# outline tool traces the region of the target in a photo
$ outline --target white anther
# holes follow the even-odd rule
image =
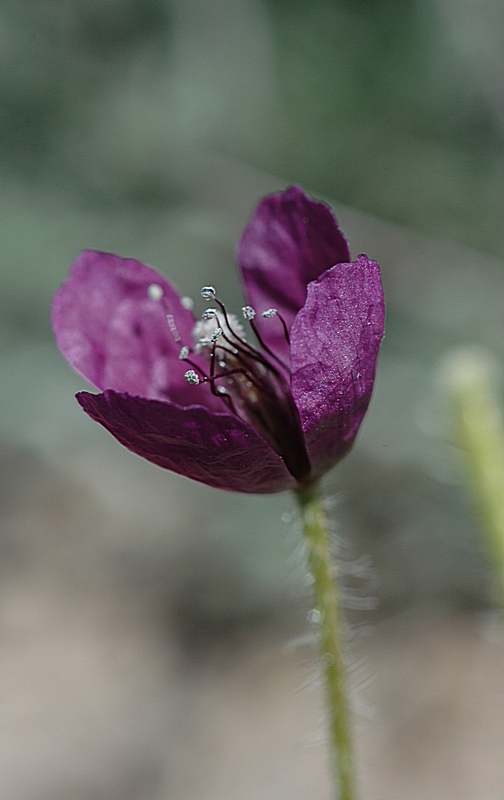
[[[249,305],[242,307],[242,309],[243,317],[247,320],[253,320],[256,315],[256,313],[254,309]]]
[[[197,345],[197,346],[202,347],[208,346],[212,344],[212,338],[208,337],[203,337],[198,340]]]
[[[212,300],[214,299],[216,295],[216,291],[214,287],[210,286],[206,286],[201,289],[201,296],[206,300]]]
[[[164,291],[162,287],[158,284],[153,283],[148,286],[147,292],[150,299],[154,301],[160,301],[164,295]]]
[[[263,318],[265,318],[269,319],[273,317],[278,313],[276,308],[271,308],[261,313]]]
[[[194,302],[192,298],[188,296],[184,296],[180,298],[180,300],[181,304],[184,309],[188,310],[192,310],[194,307]]]
[[[211,341],[212,343],[216,343],[223,333],[223,329],[219,327],[217,327],[211,336]]]
[[[188,346],[183,346],[180,351],[179,355],[179,359],[181,360],[185,360],[188,356],[190,351]]]
[[[204,311],[201,316],[202,319],[207,321],[216,317],[218,312],[214,309],[210,308]]]
[[[188,370],[184,375],[184,376],[188,383],[195,385],[197,385],[200,383],[200,379],[196,372],[193,370]]]

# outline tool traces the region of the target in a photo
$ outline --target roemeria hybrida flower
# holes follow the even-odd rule
[[[347,243],[330,209],[295,186],[262,199],[242,236],[238,253],[247,299],[241,323],[227,311],[212,286],[201,290],[208,306],[198,323],[188,303],[160,273],[137,261],[94,251],[82,251],[72,266],[70,276],[54,296],[52,320],[58,346],[73,368],[103,393],[78,392],[77,399],[83,409],[129,449],[157,465],[221,489],[253,493],[268,493],[312,484],[340,460],[351,447],[370,400],[384,321],[384,301],[378,264],[362,254],[352,263]]]

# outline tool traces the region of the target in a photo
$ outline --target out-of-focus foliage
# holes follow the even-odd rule
[[[503,138],[494,110],[451,41],[437,4],[431,0],[383,1],[335,0],[268,0],[274,23],[285,117],[281,135],[269,165],[289,177],[299,179],[350,204],[426,232],[445,233],[482,248],[504,252],[504,244],[498,210],[504,201]]]
[[[196,0],[44,0],[21,3],[5,0],[0,11],[0,158],[4,172],[70,186],[90,202],[127,203],[159,207],[174,201],[164,164],[178,148],[197,143],[230,154],[367,211],[421,230],[446,234],[494,253],[504,253],[500,212],[504,199],[503,135],[501,97],[495,90],[500,41],[497,35],[484,36],[504,23],[489,0],[480,7],[477,35],[469,38],[475,22],[464,4],[442,0],[368,1],[358,0],[235,0],[217,0],[211,4]]]

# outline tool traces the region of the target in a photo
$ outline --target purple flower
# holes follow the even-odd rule
[[[295,186],[262,199],[239,244],[239,256],[247,300],[242,324],[227,311],[211,286],[201,291],[209,306],[197,323],[188,302],[159,273],[137,261],[94,251],[83,251],[74,262],[69,277],[54,296],[52,319],[58,346],[71,365],[102,393],[79,392],[76,398],[85,411],[132,451],[160,466],[218,488],[253,493],[274,492],[314,482],[340,460],[351,446],[370,400],[384,321],[384,301],[378,265],[363,255],[351,263],[348,246],[330,209]]]

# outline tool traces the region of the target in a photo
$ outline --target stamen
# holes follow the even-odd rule
[[[228,344],[242,354],[246,356],[251,357],[255,360],[261,363],[268,368],[274,369],[261,354],[244,339],[239,336],[231,325],[230,320],[225,307],[221,301],[215,296],[215,301],[221,310],[226,324],[226,328],[234,338],[234,342],[223,332],[223,337]],[[252,320],[250,325],[254,328]]]
[[[199,383],[203,383],[208,382],[209,378],[201,367],[190,358],[186,358],[185,360],[187,364],[195,369],[192,370],[187,371],[192,374],[194,371],[199,380]],[[185,373],[186,381],[188,373]],[[190,383],[194,383],[194,380],[191,380]]]
[[[252,373],[243,367],[239,367],[230,369],[225,372],[214,375],[209,378],[204,378],[201,382],[209,382],[211,383],[219,379],[232,377],[234,375],[240,374],[246,377],[250,384],[256,387],[259,391],[263,391],[268,388],[267,386],[258,379],[252,375]]]
[[[303,436],[299,414],[289,387],[289,368],[263,340],[255,324],[256,310],[251,306],[242,306],[242,313],[255,335],[259,345],[252,345],[246,340],[242,324],[232,315],[228,315],[225,306],[218,298],[214,287],[205,285],[200,292],[203,298],[216,304],[217,308],[207,308],[195,325],[193,331],[194,347],[181,347],[180,357],[190,369],[185,374],[185,379],[192,385],[206,384],[213,395],[224,401],[231,412],[254,427],[283,459],[287,467],[299,482],[309,475],[311,467]],[[287,325],[275,307],[262,312],[263,319],[279,316],[287,342],[289,339]],[[209,363],[209,372],[202,370],[200,364],[191,360],[191,353],[199,354],[203,352]]]
[[[256,313],[254,309],[249,305],[242,307],[242,312],[245,319],[250,321],[251,320],[256,316]]]
[[[160,301],[164,295],[164,291],[162,287],[158,284],[152,283],[154,284],[149,285],[147,291],[149,298],[154,301]]]
[[[287,365],[266,345],[259,332],[255,323],[251,320],[251,326],[258,341],[261,346],[271,357],[275,359],[277,363],[281,365],[284,369],[288,371]],[[274,369],[271,364],[270,368]]]
[[[228,347],[219,343],[219,360],[225,361],[226,357],[221,354],[227,353],[233,359],[244,360],[253,359],[256,363],[261,364],[279,378],[279,373],[272,363],[265,358],[263,354],[246,341],[242,327],[234,315],[229,315],[224,305],[215,295],[214,300],[220,309],[212,319],[208,320],[203,319],[197,322],[193,332],[197,336],[201,333],[205,334],[197,338],[194,352],[198,354],[205,348],[209,347],[214,348],[217,340],[221,337],[227,343]],[[243,307],[253,313],[248,316],[252,328],[255,332],[261,346],[284,370],[288,371],[288,367],[265,345],[260,336],[253,321],[254,309],[250,307]],[[220,334],[213,338],[219,322]],[[215,354],[212,348],[211,359],[215,360]],[[203,291],[214,287],[204,287]],[[206,311],[212,312],[213,308]],[[225,362],[225,368],[229,364]],[[259,388],[266,390],[264,386]],[[207,329],[209,324],[211,329]]]
[[[194,302],[192,298],[188,296],[182,296],[180,300],[182,307],[187,310],[192,310],[194,307]]]
[[[280,320],[284,330],[285,339],[290,346],[290,337],[288,328],[286,323],[282,315],[278,313],[278,316]]]
[[[277,315],[283,327],[285,338],[288,344],[290,345],[290,337],[287,325],[282,315],[278,313],[278,310],[274,308],[270,308],[262,313],[262,317],[268,319],[272,318]]]
[[[197,385],[201,382],[200,378],[196,372],[196,371],[191,369],[187,371],[184,375],[185,379],[187,380],[187,382],[193,385]]]
[[[230,410],[233,414],[237,415],[237,410],[232,398],[230,394],[226,390],[223,386],[216,386],[214,382],[210,381],[210,388],[213,395],[221,399],[226,402]]]

